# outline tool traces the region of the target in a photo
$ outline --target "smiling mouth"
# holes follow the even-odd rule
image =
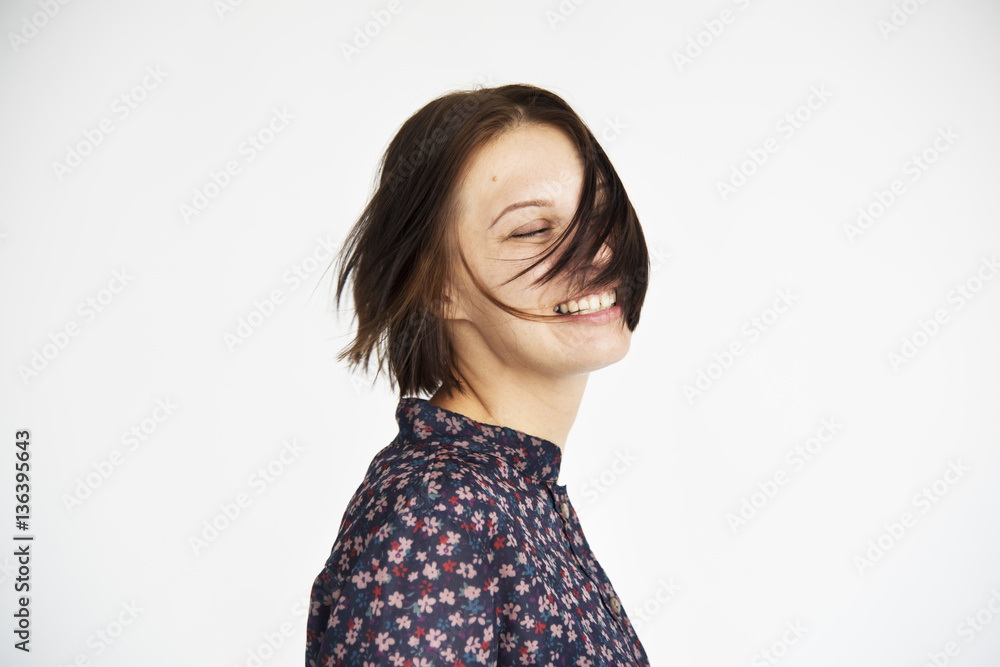
[[[554,312],[565,314],[575,315],[586,314],[601,311],[616,305],[616,290],[612,289],[610,291],[588,295],[580,298],[562,303],[554,307]]]

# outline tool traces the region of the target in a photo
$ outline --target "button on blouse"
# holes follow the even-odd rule
[[[401,398],[395,412],[400,432],[388,446],[376,454],[344,514],[329,557],[313,583],[306,635],[306,667],[389,665],[396,667],[429,667],[433,665],[649,666],[648,658],[609,579],[591,551],[564,486],[557,484],[562,452],[556,444],[506,427],[483,424],[419,398]]]

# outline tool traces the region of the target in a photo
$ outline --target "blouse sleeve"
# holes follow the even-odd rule
[[[328,566],[333,572],[316,580],[308,625],[306,663],[308,667],[387,665],[421,667],[462,664],[496,664],[498,652],[496,596],[496,577],[490,573],[489,538],[482,514],[467,507],[458,515],[444,493],[410,502],[401,494],[393,508],[383,499],[384,513],[351,529],[354,535],[339,540]]]

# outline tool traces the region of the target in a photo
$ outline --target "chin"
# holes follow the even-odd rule
[[[630,347],[630,338],[627,336],[621,339],[602,341],[587,350],[581,350],[575,355],[571,355],[567,360],[567,365],[572,366],[576,372],[581,373],[595,371],[613,364],[623,359],[626,355]]]

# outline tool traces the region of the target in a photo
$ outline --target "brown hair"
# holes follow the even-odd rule
[[[613,166],[591,131],[560,96],[532,85],[514,84],[448,93],[428,103],[405,121],[380,160],[376,191],[351,230],[339,254],[336,299],[337,309],[347,280],[353,273],[353,297],[358,325],[356,339],[339,353],[337,360],[349,359],[351,370],[363,362],[366,372],[372,352],[378,359],[377,377],[387,363],[391,385],[398,384],[400,396],[462,389],[446,335],[439,301],[454,264],[447,233],[455,210],[456,188],[464,169],[477,150],[505,132],[525,124],[547,124],[564,131],[577,147],[584,162],[582,193],[576,213],[563,234],[533,263],[509,279],[513,280],[530,271],[565,243],[565,250],[549,270],[535,282],[543,284],[565,270],[587,288],[617,283],[617,299],[630,332],[636,328],[648,284],[649,256],[637,215]],[[479,280],[459,248],[458,255],[477,288],[495,305],[523,319],[544,320],[552,316],[523,312],[499,301]],[[590,281],[591,263],[606,241],[611,252],[609,260]],[[596,194],[603,185],[603,203],[598,206]]]

